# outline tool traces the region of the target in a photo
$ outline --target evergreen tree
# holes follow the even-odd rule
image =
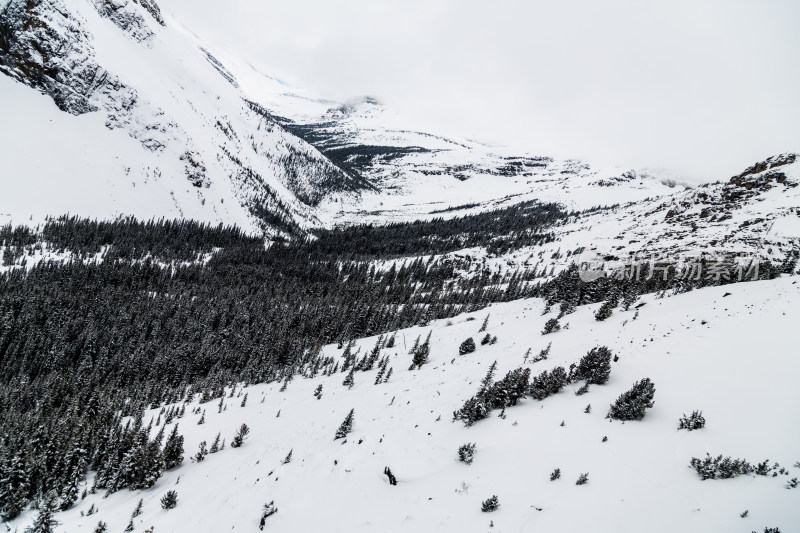
[[[349,389],[352,389],[354,385],[354,376],[355,366],[353,366],[343,382],[343,386],[345,386]]]
[[[604,321],[612,315],[613,309],[616,305],[616,300],[606,300],[601,306],[594,315],[596,320],[600,321]]]
[[[496,495],[494,495],[482,502],[481,509],[482,512],[493,512],[499,508],[499,501]]]
[[[459,348],[459,355],[463,355],[474,352],[476,350],[476,346],[474,340],[470,337],[461,344]]]
[[[194,460],[199,463],[203,461],[208,453],[207,446],[207,442],[202,440],[199,444],[198,450],[194,456]]]
[[[54,491],[49,491],[39,506],[39,512],[33,523],[25,531],[25,533],[53,533],[55,527],[60,523],[53,517],[57,510],[57,497]]]
[[[220,450],[221,432],[218,432],[208,452],[213,454],[216,453]]]
[[[140,515],[142,511],[143,503],[143,499],[140,499],[138,502],[136,507],[133,512],[130,518],[134,518]]]
[[[463,462],[467,464],[471,464],[473,460],[476,446],[474,443],[468,443],[459,447],[458,452],[459,461]]]
[[[544,335],[560,330],[561,328],[559,321],[555,318],[550,318],[545,324],[542,334]]]
[[[418,369],[428,362],[429,358],[430,350],[430,341],[431,335],[430,331],[425,340],[422,344],[418,346],[414,352],[412,363],[412,367],[416,367]]]
[[[589,384],[605,384],[610,378],[612,353],[606,346],[598,346],[590,350],[580,361],[570,377],[570,381],[585,380]]]
[[[618,420],[640,420],[644,418],[646,409],[653,407],[654,403],[653,399],[655,391],[654,385],[649,378],[644,378],[634,384],[632,388],[624,393],[611,406],[607,417]]]
[[[160,502],[163,509],[168,510],[172,509],[176,507],[178,502],[178,495],[176,491],[170,490],[161,498]]]
[[[184,440],[183,436],[178,434],[178,424],[176,424],[168,437],[163,449],[162,454],[164,469],[168,470],[176,467],[180,465],[184,458],[184,451],[183,444]]]
[[[243,423],[237,431],[231,443],[231,448],[236,448],[241,447],[246,437],[249,433],[249,427]]]
[[[345,438],[352,430],[353,421],[354,417],[354,410],[352,408],[338,429],[335,436],[335,440],[338,439]]]

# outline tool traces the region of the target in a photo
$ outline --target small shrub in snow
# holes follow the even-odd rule
[[[587,384],[596,384],[600,385],[604,384],[608,381],[611,370],[610,364],[612,357],[611,351],[606,346],[598,346],[590,350],[579,362],[571,373],[570,381],[586,380]]]
[[[96,527],[93,532],[94,533],[106,533],[107,531],[107,523],[103,522],[104,521],[99,521]]]
[[[613,300],[609,300],[604,302],[595,314],[595,318],[599,321],[603,321],[611,316],[614,308],[616,304]]]
[[[243,423],[237,431],[231,443],[231,448],[236,448],[241,447],[246,437],[249,433],[249,427]]]
[[[582,395],[588,392],[589,390],[589,384],[590,383],[586,382],[580,388],[576,390],[575,394],[578,396]]]
[[[387,476],[389,483],[393,486],[397,485],[397,480],[393,473],[391,471],[389,467],[387,465],[384,470],[384,474]]]
[[[290,451],[282,462],[282,464],[289,464],[292,460],[293,450],[290,450]]]
[[[653,400],[655,391],[655,387],[649,378],[645,378],[640,381],[635,383],[631,389],[622,394],[610,408],[608,417],[617,420],[641,420],[645,415],[646,409],[651,408],[654,404]]]
[[[539,354],[533,358],[532,362],[535,363],[547,359],[552,345],[552,343],[549,343],[547,347],[545,349],[541,350]]]
[[[702,459],[692,457],[690,465],[695,470],[702,480],[713,479],[726,479],[741,475],[752,473],[756,470],[750,463],[743,459],[733,459],[720,455],[716,457],[707,454],[706,458]]]
[[[576,485],[582,485],[588,483],[588,473],[581,473],[576,483]]]
[[[557,367],[550,371],[544,371],[533,379],[530,388],[530,393],[533,398],[540,401],[550,396],[559,392],[567,383],[567,374],[563,367]]]
[[[493,512],[499,508],[499,501],[496,495],[494,495],[482,502],[481,511],[484,512]]]
[[[560,478],[561,477],[561,473],[560,468],[556,468],[551,474],[550,477],[550,481],[554,481]]]
[[[796,478],[793,478],[787,482],[786,487],[788,489],[792,489],[797,488],[798,484],[798,478],[794,477]]]
[[[459,461],[463,462],[467,464],[471,464],[473,460],[476,447],[475,443],[468,443],[459,447],[458,452]]]
[[[176,491],[170,490],[161,498],[160,502],[163,509],[168,510],[175,508],[178,502],[178,496]]]
[[[475,342],[472,337],[471,337],[462,342],[459,348],[459,355],[463,355],[474,352],[476,350],[476,346]]]
[[[686,429],[690,431],[700,429],[704,427],[705,423],[705,419],[702,415],[702,411],[695,411],[688,417],[684,414],[679,420],[679,425],[678,430]]]
[[[453,413],[453,420],[462,420],[468,426],[479,420],[486,418],[493,409],[500,409],[516,405],[525,394],[528,388],[530,369],[519,368],[507,373],[505,377],[492,385],[492,379],[496,365],[496,361],[490,368],[481,384],[481,388],[477,394],[465,402],[462,407]]]
[[[266,523],[266,519],[273,515],[277,513],[278,511],[277,507],[274,505],[274,501],[271,501],[267,504],[265,504],[262,510],[262,514],[260,520],[259,529],[262,530],[264,529]]]
[[[492,339],[491,335],[487,333],[482,339],[481,341],[481,345],[486,345],[490,343]]]
[[[194,459],[198,463],[203,461],[208,453],[207,447],[207,442],[205,441],[200,442],[198,452],[195,454]]]
[[[549,334],[553,332],[559,331],[561,328],[559,321],[555,318],[550,318],[545,324],[542,334],[545,335]]]

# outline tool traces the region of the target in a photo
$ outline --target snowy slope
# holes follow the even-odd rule
[[[541,300],[527,300],[492,306],[486,311],[396,333],[397,348],[383,350],[395,371],[387,384],[373,385],[376,371],[355,373],[355,388],[343,387],[344,374],[292,381],[283,393],[278,383],[241,388],[218,415],[216,400],[203,405],[206,423],[198,426],[197,402],[189,403],[179,425],[186,438],[187,459],[148,490],[90,495],[71,510],[57,515],[60,532],[91,532],[99,520],[107,522],[110,531],[123,531],[139,498],[144,500],[143,514],[134,519],[135,531],[178,532],[257,531],[262,506],[273,500],[280,511],[267,519],[266,531],[470,531],[747,532],[776,526],[788,532],[800,525],[798,491],[784,488],[787,480],[800,474],[800,429],[795,422],[800,393],[796,385],[800,285],[795,277],[709,288],[666,298],[644,296],[639,311],[617,312],[603,323],[593,320],[594,306],[582,307],[561,321],[570,327],[544,337],[540,332],[546,319]],[[474,392],[492,362],[498,360],[497,378],[524,364],[535,374],[558,365],[568,366],[596,345],[606,345],[618,356],[607,384],[576,397],[576,384],[541,402],[528,399],[471,427],[451,421],[451,413]],[[707,452],[745,458],[754,464],[768,458],[789,468],[790,474],[767,477],[748,475],[726,480],[702,480],[688,467],[691,457],[704,457]],[[609,404],[636,380],[649,376],[656,385],[655,404],[642,421],[622,423],[605,419]],[[253,430],[241,449],[227,448],[196,465],[188,461],[202,439],[211,442],[219,431],[229,440],[243,421]],[[431,331],[431,361],[420,370],[408,370],[410,344]],[[469,336],[479,339],[478,329],[489,312],[489,331],[498,341],[461,357],[457,346]],[[700,408],[708,421],[705,428],[691,432],[675,430],[679,416]],[[346,441],[334,440],[335,431],[350,409],[355,408],[355,424]],[[457,462],[457,447],[469,441],[478,445],[473,465]],[[180,500],[175,510],[162,511],[158,500],[169,489],[177,490]],[[536,353],[552,341],[549,359],[531,365],[522,355],[530,348]],[[492,514],[480,512],[481,502],[496,493],[501,507]],[[34,516],[31,511],[8,526],[21,529]],[[388,465],[400,482],[391,487],[382,472]],[[373,348],[376,338],[358,341],[361,354]],[[588,472],[589,484],[576,486],[577,477]],[[548,480],[553,468],[561,468],[562,479]],[[324,385],[321,400],[312,396],[317,384]],[[93,504],[99,511],[91,517],[81,517]],[[342,352],[329,345],[324,352],[337,357]],[[146,413],[145,421],[158,416],[158,409]],[[246,407],[240,407],[243,391],[249,396]],[[292,463],[280,464],[292,449]]]
[[[0,11],[0,64],[2,97],[2,194],[0,223],[19,223],[65,212],[103,218],[130,213],[141,218],[160,216],[233,223],[252,229],[274,227],[269,214],[302,226],[318,224],[312,208],[324,195],[339,190],[356,191],[361,187],[305,142],[288,133],[246,103],[236,81],[205,46],[173,21],[163,17],[153,1],[47,0],[33,4],[13,0]],[[41,98],[33,88],[51,97]]]

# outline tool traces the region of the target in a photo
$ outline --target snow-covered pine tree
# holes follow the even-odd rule
[[[494,495],[482,502],[481,509],[482,512],[493,512],[499,508],[499,501],[497,496]]]
[[[476,446],[474,443],[468,443],[459,447],[458,451],[458,455],[459,461],[469,464],[473,462]]]
[[[476,350],[476,345],[474,339],[471,337],[463,341],[459,347],[459,355],[463,355],[471,353]]]
[[[585,380],[589,384],[596,384],[601,385],[606,383],[610,377],[612,353],[606,346],[599,346],[592,349],[583,356],[571,374],[570,381]]]
[[[561,328],[558,318],[550,318],[545,324],[542,334],[546,335],[560,330]]]
[[[654,385],[649,378],[644,378],[634,384],[632,388],[621,395],[611,406],[608,414],[608,418],[619,420],[641,420],[645,415],[646,409],[653,407],[654,403],[653,399],[655,391]]]
[[[198,450],[194,456],[195,462],[202,462],[205,458],[208,453],[207,446],[207,441],[201,441],[198,446]]]
[[[341,424],[336,433],[334,440],[344,438],[352,431],[352,427],[354,418],[354,409],[351,409],[347,416]]]
[[[355,366],[353,366],[348,374],[345,379],[344,379],[342,384],[348,388],[348,389],[352,389],[354,385],[354,376]]]
[[[174,468],[180,465],[184,458],[184,451],[183,444],[184,440],[183,436],[178,434],[178,424],[176,424],[167,439],[162,452],[162,456],[164,467],[167,470]]]
[[[239,428],[236,433],[231,443],[231,448],[237,448],[242,446],[245,438],[249,433],[250,429],[247,425],[243,423]]]
[[[425,341],[420,345],[417,348],[414,352],[412,363],[412,366],[418,369],[428,362],[430,353],[430,345],[431,331],[427,336]]]
[[[609,299],[603,303],[594,315],[596,320],[600,321],[604,321],[612,315],[614,307],[616,306],[617,302],[614,300]]]
[[[177,506],[178,500],[178,493],[174,490],[170,490],[161,498],[160,502],[163,509],[168,510],[173,509]]]
[[[213,454],[216,453],[221,450],[220,449],[221,436],[221,432],[218,432],[208,452]]]
[[[137,504],[137,505],[132,513],[131,518],[134,518],[140,515],[142,511],[143,503],[143,499],[140,498],[140,499]]]
[[[49,491],[39,505],[39,511],[33,523],[25,531],[25,533],[53,533],[55,528],[59,523],[54,517],[57,510],[57,496],[55,492]]]

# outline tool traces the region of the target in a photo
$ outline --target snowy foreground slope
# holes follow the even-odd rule
[[[342,385],[345,374],[291,381],[283,393],[280,383],[239,388],[219,414],[216,400],[202,405],[206,423],[198,426],[197,399],[188,405],[178,428],[185,437],[186,460],[148,490],[89,495],[71,510],[57,515],[59,532],[90,532],[103,520],[111,531],[123,531],[139,499],[143,499],[143,512],[133,520],[135,531],[176,532],[257,531],[263,505],[273,500],[280,512],[266,519],[265,531],[471,531],[748,532],[774,526],[790,532],[800,526],[799,489],[785,489],[788,480],[800,474],[800,433],[797,422],[800,320],[800,284],[795,276],[709,288],[674,296],[643,295],[639,310],[618,311],[603,323],[594,320],[595,305],[585,306],[560,321],[570,327],[543,337],[543,302],[535,299],[496,305],[477,313],[397,332],[395,348],[383,348],[394,370],[387,384],[374,385],[377,370],[356,373],[352,390]],[[609,382],[577,397],[575,384],[540,402],[527,398],[498,418],[499,411],[470,427],[451,421],[453,411],[475,392],[493,361],[498,361],[496,380],[518,366],[530,366],[533,373],[578,361],[589,349],[607,345],[620,360],[613,363]],[[705,457],[706,452],[748,459],[753,465],[767,458],[789,468],[789,475],[740,477],[702,481],[688,463],[692,457]],[[641,422],[611,422],[605,418],[609,405],[636,380],[649,376],[656,386],[655,403]],[[241,448],[227,447],[200,463],[189,462],[202,439],[210,444],[219,431],[229,441],[243,422],[252,429]],[[430,362],[419,370],[411,370],[408,352],[416,337],[431,334]],[[469,336],[481,340],[478,330],[489,313],[488,332],[497,337],[496,345],[479,345],[474,353],[460,356],[458,347]],[[676,430],[679,416],[701,409],[707,420],[705,428],[691,432]],[[355,410],[353,432],[344,440],[333,440],[337,429],[351,408]],[[470,466],[456,460],[459,445],[476,442],[475,460]],[[169,490],[177,490],[179,501],[174,510],[162,510],[158,500]],[[549,358],[537,363],[523,362],[528,348],[535,355],[552,342]],[[481,513],[481,501],[497,494],[501,507],[493,513]],[[29,512],[8,526],[21,532],[34,515]],[[377,338],[359,340],[361,355],[372,350]],[[399,484],[391,486],[382,472],[389,465]],[[581,473],[589,473],[589,483],[579,486],[575,482]],[[329,345],[324,352],[337,358],[342,351]],[[144,421],[159,418],[157,409],[146,412]],[[554,468],[561,468],[561,479],[549,481]],[[324,385],[320,401],[312,395],[319,384]],[[93,504],[99,512],[82,518]],[[291,449],[292,462],[281,464]]]

